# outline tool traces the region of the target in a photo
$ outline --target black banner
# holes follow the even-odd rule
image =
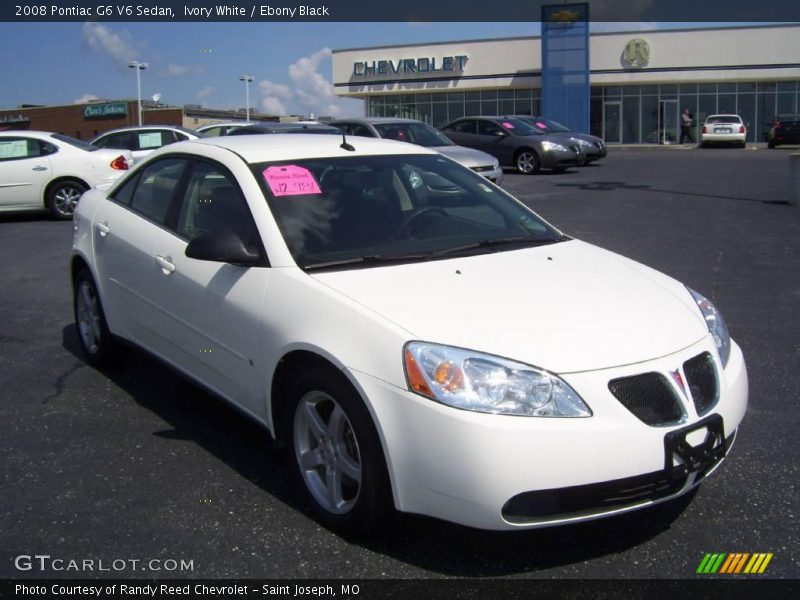
[[[0,597],[7,598],[57,599],[98,598],[105,600],[148,598],[163,600],[174,598],[245,598],[371,600],[388,598],[414,600],[494,599],[557,600],[565,599],[592,600],[672,600],[719,600],[753,599],[764,600],[796,598],[800,592],[798,580],[770,580],[739,576],[727,578],[702,578],[687,580],[657,580],[639,579],[617,580],[530,580],[457,579],[371,580],[341,579],[317,580],[186,580],[157,581],[151,580],[7,580],[0,582]]]
[[[70,0],[66,2],[19,0],[0,6],[0,21],[23,22],[93,21],[110,22],[169,22],[173,21],[266,22],[314,21],[321,22],[518,22],[539,22],[543,5],[558,4],[552,0],[440,0],[434,3],[427,0],[403,0],[399,2],[364,2],[360,0],[319,0],[313,3],[305,4],[282,0],[234,0],[229,2],[150,0],[141,3],[97,0]],[[800,3],[786,0],[705,0],[649,0],[637,2],[626,0],[589,0],[592,22],[787,22],[800,21]]]

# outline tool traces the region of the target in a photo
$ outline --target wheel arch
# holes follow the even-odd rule
[[[79,177],[71,175],[66,175],[62,176],[59,176],[50,181],[45,187],[43,193],[42,202],[45,204],[53,187],[61,183],[68,182],[74,182],[80,184],[87,190],[91,189],[91,186],[84,180]]]

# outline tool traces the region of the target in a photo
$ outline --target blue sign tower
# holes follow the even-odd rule
[[[542,6],[542,35],[541,39],[542,65],[542,111],[544,116],[563,123],[580,132],[590,133],[590,73],[589,40],[589,3],[570,4],[546,5]]]

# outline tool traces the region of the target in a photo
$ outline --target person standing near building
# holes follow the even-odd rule
[[[681,115],[681,132],[679,144],[683,144],[685,139],[688,139],[689,143],[695,143],[691,134],[691,128],[693,124],[693,116],[688,107],[686,107]]]

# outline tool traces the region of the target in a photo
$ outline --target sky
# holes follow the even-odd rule
[[[21,104],[69,104],[99,98],[113,100],[137,97],[135,71],[126,67],[131,59],[150,64],[142,74],[142,98],[148,99],[159,93],[161,102],[171,105],[196,104],[211,108],[245,108],[245,84],[238,79],[245,74],[256,78],[250,87],[250,105],[263,113],[341,116],[362,115],[362,101],[337,98],[331,85],[331,49],[534,35],[540,34],[539,23],[113,23],[80,23],[0,23],[0,50],[4,59],[5,81],[12,84],[0,86],[0,108],[14,108]],[[683,25],[677,23],[592,23],[593,31],[676,28]],[[710,24],[694,23],[690,27],[706,26]]]

